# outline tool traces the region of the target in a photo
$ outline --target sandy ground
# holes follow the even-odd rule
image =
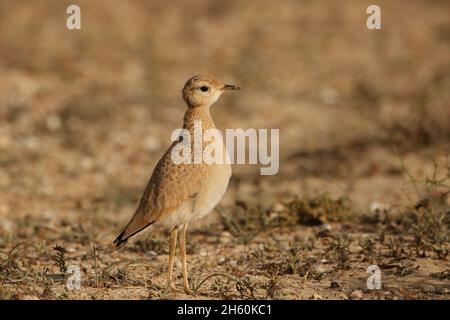
[[[323,299],[449,299],[450,293],[448,176],[450,140],[450,41],[449,3],[445,1],[381,1],[383,30],[369,31],[365,26],[367,2],[283,1],[283,5],[269,1],[184,2],[176,1],[168,5],[153,1],[119,1],[112,7],[108,1],[78,1],[82,11],[82,31],[68,31],[65,27],[65,1],[6,1],[0,1],[0,29],[10,31],[0,33],[0,297],[4,299]],[[110,244],[134,211],[154,164],[169,145],[171,131],[180,126],[185,107],[179,93],[187,78],[202,71],[243,87],[238,94],[225,96],[211,110],[218,128],[280,128],[280,172],[273,176],[259,176],[259,165],[234,165],[229,188],[219,207],[206,219],[191,226],[188,236],[190,272],[195,297],[183,294],[180,267],[176,264],[176,292],[165,291],[168,231],[157,225],[132,239],[123,250],[113,251]],[[366,285],[368,266],[377,264],[381,272],[382,290],[369,290]],[[80,267],[81,289],[72,291],[65,287],[69,266]]]

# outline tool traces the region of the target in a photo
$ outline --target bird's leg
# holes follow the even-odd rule
[[[179,238],[180,252],[180,257],[182,265],[182,269],[183,281],[184,291],[188,294],[193,294],[189,286],[187,267],[186,250],[186,231],[188,224],[186,221],[182,226],[181,231],[180,240]]]
[[[176,251],[177,238],[178,234],[178,228],[176,225],[172,230],[170,236],[170,247],[169,256],[168,275],[167,288],[170,289],[174,289],[174,287],[172,284],[173,273],[174,259]]]

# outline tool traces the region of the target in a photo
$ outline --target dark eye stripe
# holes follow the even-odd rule
[[[210,89],[206,86],[202,86],[201,88],[200,86],[200,90],[204,92],[206,92]]]

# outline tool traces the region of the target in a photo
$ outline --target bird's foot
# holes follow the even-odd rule
[[[184,286],[184,290],[186,294],[191,295],[195,295],[195,293],[190,289],[188,285],[185,284]]]

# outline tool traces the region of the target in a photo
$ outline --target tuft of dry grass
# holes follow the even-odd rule
[[[319,225],[331,222],[346,221],[355,216],[354,207],[350,199],[348,196],[344,196],[334,199],[328,194],[326,193],[311,198],[295,199],[286,204],[290,215],[296,217],[297,223],[311,226],[315,225]]]

